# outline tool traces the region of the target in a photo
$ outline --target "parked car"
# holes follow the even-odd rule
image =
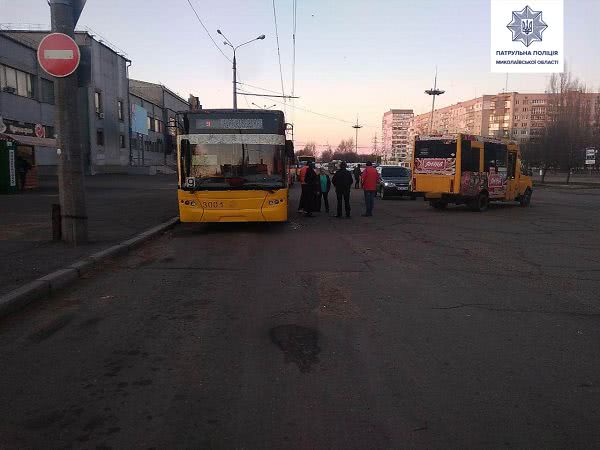
[[[378,169],[380,173],[381,177],[377,190],[378,196],[383,199],[392,196],[405,196],[415,200],[416,196],[411,189],[411,173],[410,169],[398,166],[380,166]]]

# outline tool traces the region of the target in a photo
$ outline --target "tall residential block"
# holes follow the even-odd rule
[[[405,166],[409,166],[412,155],[412,147],[410,135],[410,131],[414,115],[413,109],[392,109],[383,114],[382,127],[382,141],[385,164],[396,164]]]

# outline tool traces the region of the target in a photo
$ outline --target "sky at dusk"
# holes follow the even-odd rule
[[[381,139],[381,121],[383,113],[391,108],[413,109],[417,115],[431,109],[430,98],[423,91],[431,87],[436,64],[439,70],[438,85],[447,92],[438,99],[436,106],[444,106],[485,94],[494,94],[505,89],[506,75],[490,73],[489,53],[490,41],[490,0],[373,0],[297,0],[296,64],[294,93],[301,98],[292,103],[299,108],[287,108],[287,119],[294,122],[297,146],[309,141],[336,146],[340,140],[355,136],[350,124],[357,119],[365,126],[359,133],[359,146],[368,150],[375,134]],[[205,108],[232,107],[231,64],[215,47],[198,21],[186,0],[88,0],[78,26],[90,28],[124,51],[133,62],[130,75],[134,78],[162,83],[185,98],[191,93],[197,95]],[[235,45],[264,33],[267,37],[237,50],[239,81],[281,93],[281,79],[278,61],[272,0],[191,0],[205,25],[226,54],[232,50],[224,46],[215,29],[220,28]],[[571,71],[595,91],[600,89],[600,47],[594,18],[600,17],[600,0],[565,0],[565,56]],[[0,23],[50,24],[50,11],[46,0],[0,0]],[[284,90],[288,96],[292,90],[292,54],[293,0],[275,0],[279,33]],[[549,76],[544,74],[512,75],[508,76],[508,90],[522,92],[543,92]],[[239,96],[238,107],[274,105],[270,98]],[[309,110],[336,118],[325,118],[303,110]],[[267,93],[247,87],[249,92]]]

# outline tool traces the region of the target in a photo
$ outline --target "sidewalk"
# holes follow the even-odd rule
[[[595,174],[591,175],[582,173],[580,174],[572,174],[569,183],[571,185],[596,185],[600,186],[600,174]],[[559,184],[566,185],[567,173],[559,172],[555,173],[547,172],[544,182],[546,184]],[[537,171],[533,177],[533,181],[538,184],[541,183],[541,177]]]
[[[17,194],[0,196],[0,296],[26,283],[95,252],[127,239],[136,234],[177,215],[176,178],[172,175],[145,176],[141,175],[97,175],[86,179],[86,196],[88,211],[90,244],[75,248],[65,243],[52,241],[51,214],[51,205],[58,202],[57,177],[41,178],[39,189]]]

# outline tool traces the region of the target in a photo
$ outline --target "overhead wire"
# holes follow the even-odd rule
[[[295,75],[296,53],[296,43],[297,21],[297,0],[293,0],[293,23],[292,46],[293,47],[292,54],[292,82],[291,95],[294,96],[295,90]]]
[[[283,78],[283,73],[281,61],[281,56],[279,38],[278,31],[277,16],[275,4],[275,0],[272,0],[272,4],[274,19],[276,38],[277,49],[279,66],[281,85],[281,95],[285,95],[284,83]],[[284,111],[285,113],[285,108],[287,104],[284,101]]]
[[[219,51],[228,61],[232,62],[232,59],[227,56],[224,52],[218,45],[204,24],[198,13],[194,7],[191,1],[192,0],[187,0],[187,1],[194,13],[197,19],[211,40],[214,45]]]
[[[261,90],[267,92],[275,94],[280,95],[280,92],[268,89],[253,85],[241,82],[236,83],[239,85],[247,86],[252,88]]]
[[[296,44],[297,22],[297,0],[293,0],[293,23],[292,46],[292,84],[291,93],[292,97],[295,96],[295,78],[296,56]],[[295,110],[292,110],[292,118],[291,122],[294,123],[295,119]],[[295,106],[295,100],[291,98],[291,104]]]

